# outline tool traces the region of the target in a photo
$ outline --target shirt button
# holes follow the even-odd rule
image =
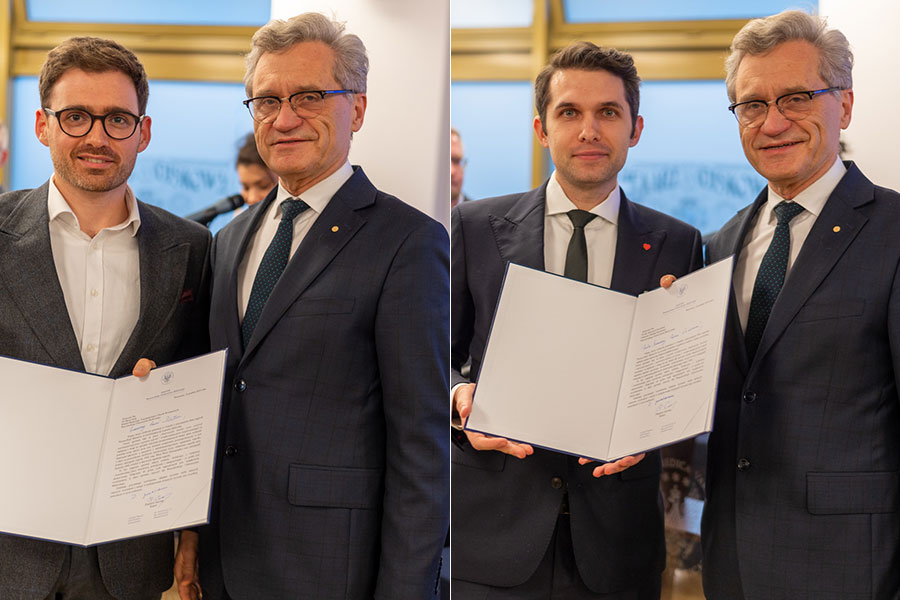
[[[228,457],[232,457],[236,455],[237,453],[237,448],[233,446],[230,445],[226,447],[225,451],[225,455]]]
[[[99,293],[97,289],[92,289],[90,292],[91,296],[95,297],[99,295]]]
[[[750,468],[751,464],[748,459],[742,457],[738,460],[737,465],[738,470],[742,472],[746,472]]]
[[[550,483],[551,487],[554,489],[561,489],[563,486],[563,482],[561,478],[559,477],[552,477]]]
[[[234,383],[234,389],[239,392],[241,392],[245,391],[247,386],[245,381],[242,378]]]
[[[88,352],[92,352],[95,350],[95,346],[93,344],[89,344],[85,347]]]

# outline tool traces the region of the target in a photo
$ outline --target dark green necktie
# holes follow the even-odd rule
[[[789,222],[804,210],[802,206],[793,202],[782,201],[773,209],[777,219],[777,223],[772,240],[763,258],[754,284],[745,335],[745,342],[749,359],[753,360],[768,320],[771,310],[784,283],[790,251],[790,235]]]
[[[587,282],[588,264],[587,248],[584,227],[598,215],[586,211],[577,209],[568,211],[567,215],[573,224],[574,229],[567,250],[564,275],[565,277],[584,282]]]
[[[268,298],[287,264],[289,257],[293,234],[293,219],[309,207],[304,201],[297,199],[286,199],[281,204],[282,217],[276,232],[261,261],[254,280],[241,328],[243,345],[246,347]]]

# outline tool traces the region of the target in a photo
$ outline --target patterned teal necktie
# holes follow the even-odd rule
[[[250,296],[241,327],[243,346],[246,348],[268,298],[286,266],[289,258],[293,234],[293,219],[309,207],[304,201],[297,199],[289,199],[281,202],[282,217],[276,232],[261,261],[254,280]]]
[[[573,224],[573,232],[567,250],[564,272],[565,277],[579,281],[587,282],[588,264],[587,248],[584,227],[597,216],[587,211],[576,209],[568,211],[567,215]]]
[[[777,219],[777,223],[772,240],[763,258],[754,284],[745,335],[745,342],[749,359],[752,362],[760,342],[772,308],[784,284],[790,251],[790,235],[789,222],[804,210],[802,206],[793,202],[782,201],[773,209]]]

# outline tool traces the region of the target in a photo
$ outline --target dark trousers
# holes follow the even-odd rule
[[[587,588],[578,572],[574,556],[569,516],[562,513],[558,518],[556,528],[545,555],[535,572],[528,581],[520,585],[511,587],[497,587],[475,583],[454,578],[451,581],[451,600],[659,600],[661,591],[661,575],[655,575],[651,581],[642,582],[639,587],[609,594],[596,593]],[[604,543],[601,539],[596,543]]]
[[[46,600],[117,600],[109,594],[102,580],[96,548],[86,548],[70,546],[58,579]],[[146,596],[147,600],[159,600],[161,594],[153,594]]]

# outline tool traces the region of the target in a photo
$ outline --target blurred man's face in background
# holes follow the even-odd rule
[[[454,133],[451,133],[451,209],[459,202],[460,198],[464,175],[465,166],[465,162],[462,143],[460,137]]]

